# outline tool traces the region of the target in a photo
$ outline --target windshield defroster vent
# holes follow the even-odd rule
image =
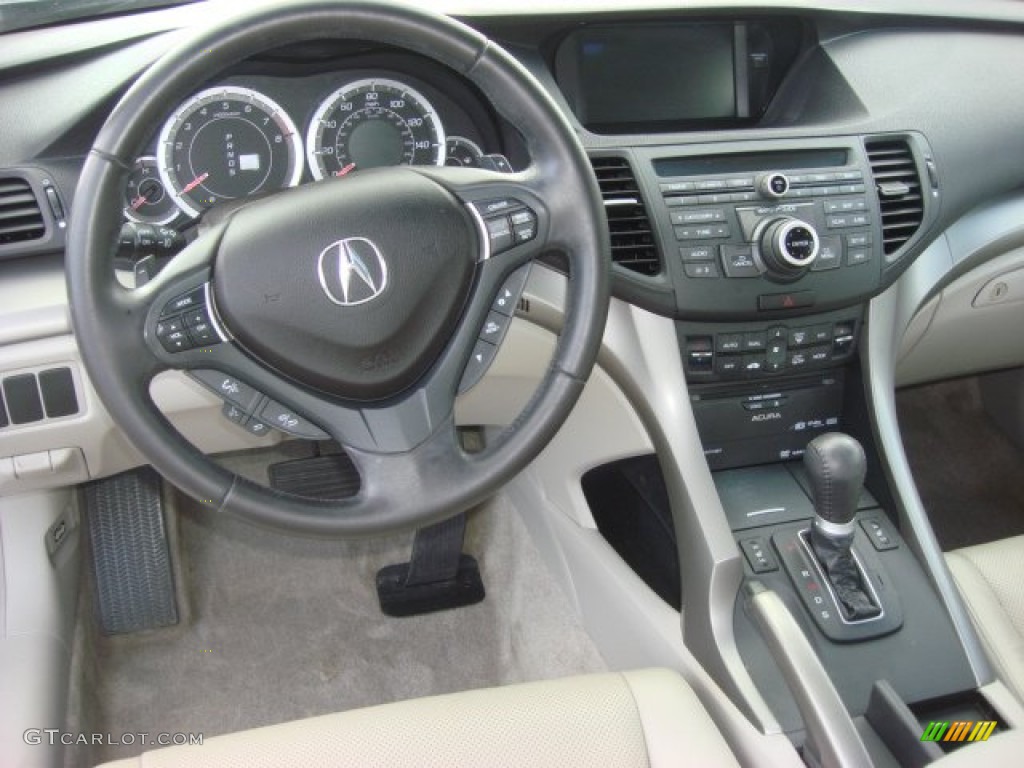
[[[899,250],[920,228],[924,215],[924,202],[921,182],[913,153],[907,141],[902,139],[886,139],[866,142],[866,147],[881,211],[884,253],[888,256]]]
[[[0,245],[4,245],[41,239],[45,235],[46,225],[39,203],[28,181],[21,178],[0,176]]]
[[[609,226],[612,262],[640,274],[651,276],[659,274],[662,268],[649,217],[633,172],[627,160],[620,157],[592,157],[591,162],[601,190]]]

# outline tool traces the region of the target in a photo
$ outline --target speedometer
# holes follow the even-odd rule
[[[443,127],[434,109],[424,96],[406,84],[390,79],[364,79],[347,84],[334,92],[315,110],[307,134],[307,157],[312,174],[317,180],[332,176],[342,175],[352,169],[407,164],[443,165],[445,160],[445,137]]]
[[[180,208],[193,217],[216,203],[262,192],[275,191],[298,184],[302,171],[302,143],[294,123],[280,106],[267,97],[251,89],[233,86],[219,86],[200,92],[182,104],[166,122],[159,136],[157,162],[161,179]]]

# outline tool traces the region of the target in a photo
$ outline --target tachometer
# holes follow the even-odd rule
[[[317,179],[340,175],[354,168],[363,169],[372,167],[405,164],[443,165],[445,160],[445,138],[443,126],[434,109],[424,96],[406,84],[390,79],[364,79],[347,84],[334,92],[315,110],[307,134],[307,157],[312,174]]]
[[[179,207],[193,217],[218,202],[245,197],[252,194],[279,190],[297,184],[302,172],[302,142],[294,123],[284,110],[269,98],[251,89],[233,86],[219,86],[200,92],[181,105],[167,121],[160,132],[157,161],[161,179]]]

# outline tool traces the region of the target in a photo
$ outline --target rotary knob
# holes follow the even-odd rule
[[[782,279],[793,279],[804,273],[815,260],[819,251],[819,238],[813,226],[803,221],[789,217],[779,217],[766,222],[762,229],[760,239],[760,250],[765,266],[770,274]]]

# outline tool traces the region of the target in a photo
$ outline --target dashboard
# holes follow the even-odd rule
[[[1002,204],[1021,188],[1021,174],[1007,159],[1024,153],[1024,99],[1007,98],[1012,86],[991,73],[1023,71],[1017,8],[998,1],[964,12],[908,3],[872,9],[793,2],[762,8],[673,7],[656,3],[629,12],[567,7],[520,14],[509,9],[467,10],[462,19],[502,44],[546,89],[586,148],[610,222],[612,293],[618,300],[671,320],[693,396],[710,397],[723,388],[777,388],[794,377],[828,374],[858,359],[868,303],[898,281],[926,251],[980,206]],[[271,49],[195,84],[168,106],[127,175],[121,201],[125,222],[116,263],[143,283],[201,229],[246,202],[301,185],[337,183],[374,166],[404,163],[473,166],[512,173],[530,166],[529,150],[487,96],[459,74],[417,53],[371,42],[323,40]],[[0,269],[10,277],[6,342],[30,342],[43,315],[51,327],[68,329],[61,298],[32,302],[13,275],[42,279],[59,298],[64,237],[83,161],[97,132],[123,94],[193,20],[194,6],[81,22],[75,36],[57,28],[8,33],[0,60],[7,77],[0,91]],[[566,270],[557,252],[540,259],[555,275]],[[33,371],[32,359],[13,360],[5,370]],[[494,237],[510,237],[513,225],[502,218]],[[955,279],[958,270],[946,269],[930,286]],[[827,412],[810,421],[827,426]]]

